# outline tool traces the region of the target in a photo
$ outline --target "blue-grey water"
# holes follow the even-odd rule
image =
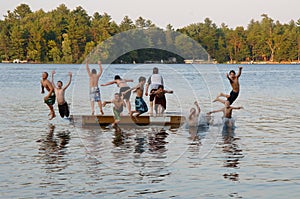
[[[1,156],[0,175],[0,198],[300,198],[300,128],[299,100],[300,96],[300,65],[244,65],[243,72],[240,78],[241,92],[233,106],[243,106],[244,110],[234,110],[235,128],[230,130],[223,130],[221,114],[214,115],[212,124],[208,126],[202,125],[197,130],[184,126],[178,129],[173,129],[149,126],[142,128],[121,128],[121,132],[112,129],[86,128],[71,124],[65,119],[60,118],[55,103],[56,119],[48,121],[48,108],[43,102],[43,97],[40,93],[41,72],[56,70],[55,80],[61,80],[66,84],[68,71],[73,72],[73,82],[66,92],[66,100],[70,103],[71,113],[75,115],[90,114],[88,94],[88,80],[84,65],[0,64],[0,152]],[[237,70],[238,65],[157,65],[165,80],[166,88],[174,91],[174,95],[168,94],[167,111],[179,111],[187,115],[195,100],[199,101],[201,108],[201,119],[210,110],[222,108],[221,103],[210,103],[219,92],[230,93],[230,85],[224,74],[232,69]],[[105,65],[100,83],[111,81],[116,73],[125,78],[133,78],[136,82],[128,84],[133,87],[141,75],[147,77],[151,74],[153,65]],[[101,87],[102,99],[109,100],[118,89],[115,85]],[[104,108],[105,114],[112,115],[111,106]],[[134,109],[134,93],[130,99]],[[98,69],[97,64],[90,67]]]

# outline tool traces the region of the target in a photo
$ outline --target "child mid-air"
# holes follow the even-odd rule
[[[100,71],[97,73],[96,69],[92,69],[92,71],[90,71],[90,69],[88,65],[88,60],[86,63],[86,68],[89,78],[90,96],[90,100],[92,112],[92,114],[93,116],[95,112],[94,103],[97,102],[100,110],[100,112],[103,116],[104,113],[102,109],[102,107],[100,89],[98,85],[99,78],[101,77],[103,69],[102,66],[101,61],[98,61],[98,66],[99,64]]]
[[[220,99],[220,97],[226,97],[230,104],[231,104],[236,100],[239,94],[240,89],[239,78],[242,72],[242,68],[240,65],[238,74],[236,74],[234,70],[232,70],[229,72],[229,76],[226,72],[226,75],[231,85],[232,89],[232,90],[229,95],[224,93],[220,93],[213,102],[219,101],[220,102],[224,104],[226,100]]]
[[[69,86],[71,83],[72,78],[72,74],[70,71],[69,74],[68,74],[70,78],[67,84],[63,87],[63,83],[62,81],[58,81],[56,86],[54,82],[54,74],[57,72],[53,71],[52,72],[52,76],[51,81],[54,88],[54,93],[55,91],[56,98],[58,105],[59,112],[61,117],[63,118],[66,117],[64,116],[69,117],[69,109],[68,104],[65,99],[65,91]]]

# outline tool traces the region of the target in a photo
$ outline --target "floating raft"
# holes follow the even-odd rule
[[[142,115],[138,117],[137,118],[129,116],[121,116],[119,126],[171,126],[171,128],[178,128],[183,124],[185,123],[186,119],[184,116],[180,115],[170,115],[156,116]],[[99,125],[104,127],[109,125],[113,123],[114,121],[114,116],[110,115],[72,115],[71,118],[75,124],[81,124],[82,127],[99,126]]]

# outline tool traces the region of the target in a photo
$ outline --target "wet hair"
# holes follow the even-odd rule
[[[59,80],[58,82],[57,80],[57,83],[61,83],[62,86],[63,84],[63,82]]]
[[[164,86],[163,85],[159,85],[157,89],[161,89],[160,88],[164,89]]]
[[[114,80],[120,80],[122,78],[118,75],[115,75]]]
[[[159,68],[155,67],[153,69],[153,74],[158,74],[158,69]]]
[[[232,69],[229,73],[229,74],[233,73],[235,76],[236,72],[233,70]]]
[[[140,77],[139,78],[139,82],[146,81],[146,78],[142,76]]]
[[[48,76],[49,76],[47,72],[43,72],[46,74],[46,78],[48,78]]]
[[[113,95],[118,95],[120,98],[120,93],[116,93]]]
[[[97,74],[97,73],[96,69],[92,69],[91,73],[93,74]]]

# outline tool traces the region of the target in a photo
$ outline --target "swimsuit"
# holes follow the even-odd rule
[[[69,117],[69,112],[70,114],[69,109],[67,102],[63,103],[65,104],[59,105],[58,106],[59,112],[61,117],[63,118],[64,116]]]
[[[155,97],[155,110],[157,113],[158,105],[160,105],[164,108],[163,112],[166,108],[166,101],[165,94],[163,93],[159,94],[158,93]]]
[[[51,105],[55,104],[56,97],[54,91],[47,100],[44,100],[44,103],[48,104],[46,105]]]
[[[114,106],[113,109],[113,111],[115,120],[120,120],[120,114],[123,110],[123,106],[122,106],[118,109],[117,110]]]
[[[131,88],[127,86],[125,87],[121,87],[119,93],[121,96],[123,92],[125,92]],[[131,92],[130,91],[128,92],[124,95],[123,99],[125,99],[129,100],[131,95]]]
[[[227,99],[230,103],[230,105],[236,100],[239,94],[239,92],[234,92],[233,89],[230,93],[230,97],[227,98]]]
[[[148,111],[148,108],[145,102],[142,97],[136,97],[135,102],[136,111],[140,113],[140,114],[144,113]]]
[[[96,102],[101,101],[101,96],[99,87],[90,87],[90,101],[94,101]]]

